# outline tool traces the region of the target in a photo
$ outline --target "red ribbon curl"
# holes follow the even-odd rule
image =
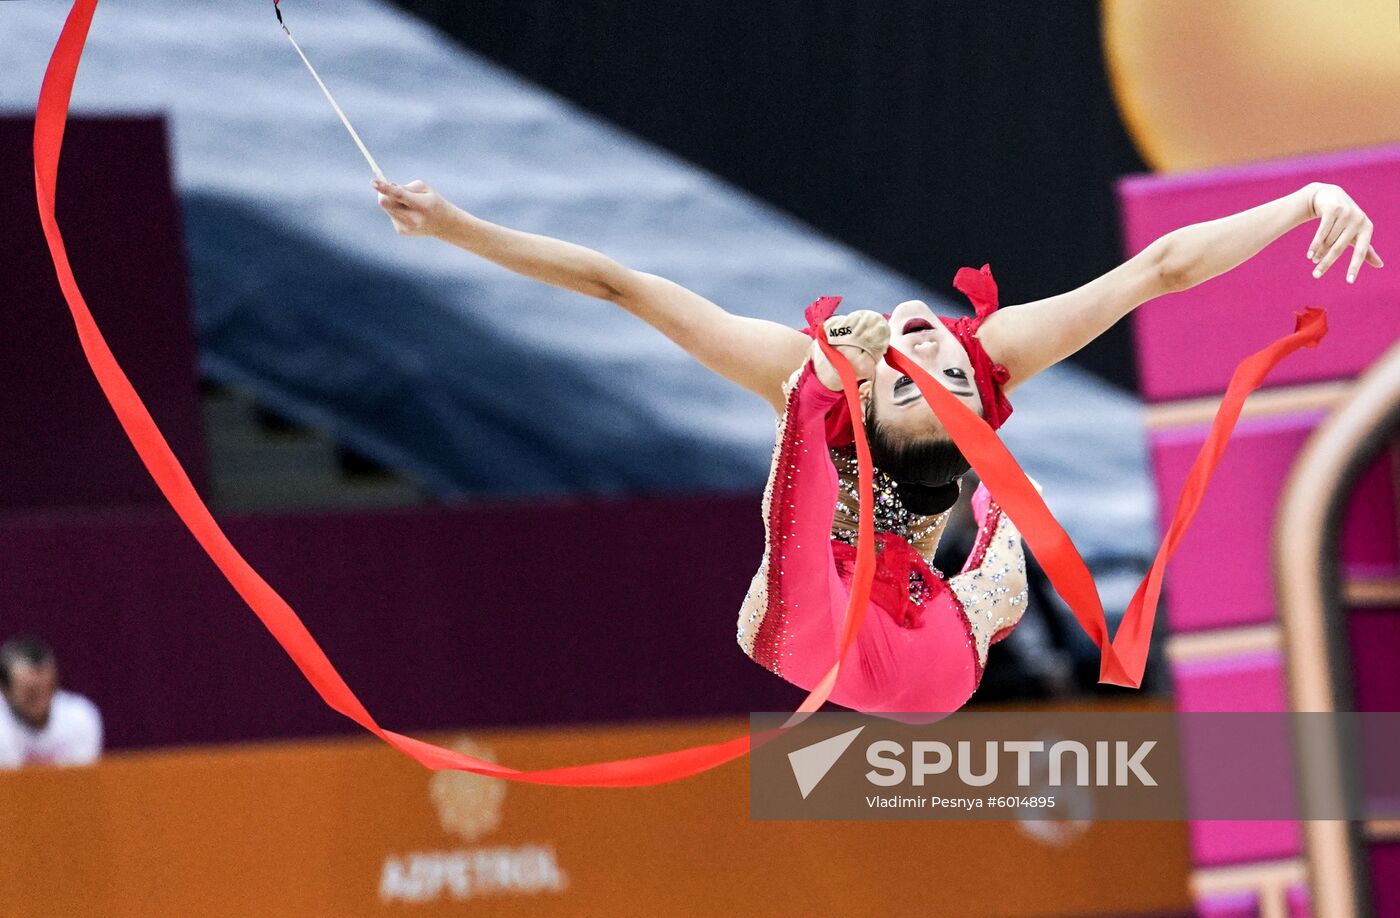
[[[727,741],[636,758],[525,772],[465,755],[382,728],[346,684],[292,608],[239,554],[207,509],[107,345],[81,293],[70,264],[55,213],[58,165],[73,86],[97,0],[75,0],[46,71],[37,108],[34,138],[35,189],[40,219],[62,292],[72,316],[84,355],[103,393],[148,472],[184,525],[329,707],[428,768],[461,770],[520,782],[566,786],[643,786],[679,780],[738,758],[772,735],[736,737]],[[1012,517],[1059,591],[1104,653],[1101,681],[1137,686],[1140,681],[1164,566],[1199,503],[1243,401],[1276,362],[1299,347],[1314,345],[1326,329],[1322,310],[1311,309],[1300,315],[1298,330],[1247,359],[1236,372],[1208,438],[1188,478],[1178,510],[1152,568],[1136,594],[1116,640],[1109,645],[1101,605],[1083,560],[987,422],[965,407],[925,371],[891,348],[885,360],[911,377],[1004,510]],[[862,424],[852,430],[858,457],[860,510],[855,573],[832,668],[798,709],[799,714],[816,710],[827,700],[867,612],[876,571],[872,463]],[[848,362],[821,334],[820,346],[839,373],[849,416],[861,417],[858,383]]]

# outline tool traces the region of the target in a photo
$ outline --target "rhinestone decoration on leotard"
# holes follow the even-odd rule
[[[907,509],[900,500],[894,480],[879,468],[873,468],[874,525],[877,532],[893,532],[908,541],[930,564],[951,510],[934,515],[921,515]],[[859,469],[856,449],[852,446],[830,447],[830,453],[839,477],[838,501],[833,520],[832,536],[854,546],[858,533],[859,503],[858,479]]]
[[[988,511],[998,517],[993,530],[975,547],[969,563],[975,565],[950,579],[949,584],[962,606],[975,640],[978,661],[984,667],[990,645],[1006,635],[1019,621],[1025,610],[1028,593],[1024,553],[1019,532],[999,508],[994,506]]]
[[[764,554],[758,570],[753,577],[738,618],[737,639],[744,652],[754,660],[777,674],[782,675],[782,661],[790,652],[786,647],[787,629],[785,625],[786,607],[780,580],[782,553],[781,541],[792,537],[792,533],[784,531],[783,521],[794,519],[790,493],[793,476],[792,470],[783,467],[783,457],[807,449],[798,425],[791,419],[793,402],[802,370],[798,368],[783,385],[786,401],[785,410],[777,420],[775,441],[762,502],[765,536]]]

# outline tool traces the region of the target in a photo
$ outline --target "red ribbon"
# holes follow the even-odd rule
[[[1022,469],[989,425],[916,364],[894,348],[887,349],[885,360],[895,369],[911,377],[944,427],[1004,512],[1011,518],[1057,591],[1101,652],[1100,682],[1135,688],[1141,685],[1165,566],[1197,511],[1245,401],[1278,362],[1301,347],[1314,347],[1326,333],[1326,312],[1310,306],[1296,314],[1295,330],[1245,359],[1234,372],[1208,434],[1192,466],[1172,520],[1151,567],[1127,609],[1116,636],[1111,642],[1100,598],[1085,562]]]
[[[895,348],[888,349],[884,360],[898,371],[911,377],[970,465],[1015,524],[1056,589],[1101,652],[1100,682],[1136,688],[1141,685],[1165,567],[1198,509],[1247,398],[1281,360],[1302,347],[1315,347],[1326,333],[1326,311],[1310,306],[1295,314],[1295,330],[1241,361],[1233,374],[1207,436],[1189,472],[1173,516],[1151,566],[1125,612],[1116,636],[1110,641],[1101,601],[1084,560],[1016,461],[994,432],[1010,415],[1010,406],[1000,388],[1010,378],[1005,368],[993,362],[974,336],[981,321],[997,309],[998,290],[988,264],[979,269],[962,267],[953,282],[973,302],[976,318],[941,319],[965,346],[973,363],[985,417],[978,417],[919,366]],[[840,444],[863,425],[853,425],[849,418],[862,416],[833,409],[826,422],[829,441]],[[841,297],[821,297],[805,313],[810,335],[835,312]],[[886,594],[877,584],[877,598]]]
[[[703,772],[739,757],[772,735],[737,737],[727,741],[642,757],[526,772],[468,756],[382,728],[352,692],[290,606],[238,553],[207,509],[107,345],[77,285],[55,215],[57,173],[71,93],[97,0],[75,0],[46,71],[37,108],[34,141],[35,184],[39,215],[56,273],[89,366],[131,443],[171,507],[217,567],[286,652],[327,705],[428,768],[462,770],[521,782],[567,786],[638,786],[665,783]],[[1012,517],[1053,582],[1105,655],[1100,681],[1139,686],[1163,568],[1198,505],[1244,399],[1274,364],[1299,347],[1315,345],[1326,329],[1322,311],[1311,309],[1300,315],[1297,331],[1247,359],[1238,369],[1191,474],[1167,536],[1120,629],[1119,640],[1109,644],[1100,601],[1081,557],[992,429],[925,372],[892,348],[885,356],[890,364],[911,377],[1003,509]],[[799,708],[799,714],[816,710],[826,701],[867,611],[876,568],[872,464],[863,424],[852,427],[858,456],[860,516],[856,571],[832,667]],[[861,417],[857,379],[849,364],[821,332],[820,346],[839,373],[850,417]]]
[[[171,507],[225,577],[286,652],[327,705],[428,768],[460,770],[529,783],[571,786],[636,786],[666,783],[709,770],[743,755],[777,731],[753,739],[747,734],[727,741],[643,757],[527,772],[472,757],[381,728],[353,693],[291,607],[239,554],[207,509],[107,345],[83,297],[69,262],[54,208],[59,160],[73,85],[97,0],[75,0],[47,68],[38,104],[34,138],[35,187],[40,219],[62,291],[71,313],[86,360],[131,443]],[[834,666],[798,710],[814,711],[826,701],[863,618],[874,572],[873,479],[868,447],[862,432],[858,435],[861,550]],[[822,345],[840,374],[850,409],[859,411],[857,381],[847,360],[823,340]]]

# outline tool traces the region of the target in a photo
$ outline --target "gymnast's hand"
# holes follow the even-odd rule
[[[1312,275],[1319,279],[1344,252],[1348,246],[1354,246],[1354,253],[1350,263],[1347,279],[1349,283],[1354,282],[1363,262],[1378,268],[1383,267],[1383,262],[1371,243],[1373,223],[1346,192],[1335,184],[1316,183],[1310,199],[1312,215],[1319,220],[1319,225],[1308,251],[1308,256],[1317,266]]]
[[[829,344],[841,349],[859,381],[873,378],[877,361],[883,358],[890,340],[889,323],[883,316],[871,310],[858,310],[848,315],[830,317],[823,324]],[[839,375],[815,338],[809,348],[814,371],[821,383],[829,389],[838,391],[842,388]]]
[[[434,191],[424,182],[416,180],[401,186],[376,179],[372,184],[378,192],[378,203],[388,214],[396,231],[401,235],[416,236],[438,236],[449,223],[453,205]]]

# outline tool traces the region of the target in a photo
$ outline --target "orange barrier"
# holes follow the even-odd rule
[[[428,772],[374,739],[356,739],[120,754],[91,769],[31,771],[0,775],[0,832],[7,841],[0,873],[0,916],[239,916],[472,915],[865,914],[922,914],[1024,916],[1161,913],[1187,908],[1187,849],[1183,825],[1173,823],[857,822],[757,822],[748,818],[747,769],[737,764],[681,782],[643,789],[594,789],[567,794],[465,772]],[[744,719],[693,724],[433,736],[464,753],[535,766],[594,755],[627,758],[657,747],[704,744],[745,731]]]

